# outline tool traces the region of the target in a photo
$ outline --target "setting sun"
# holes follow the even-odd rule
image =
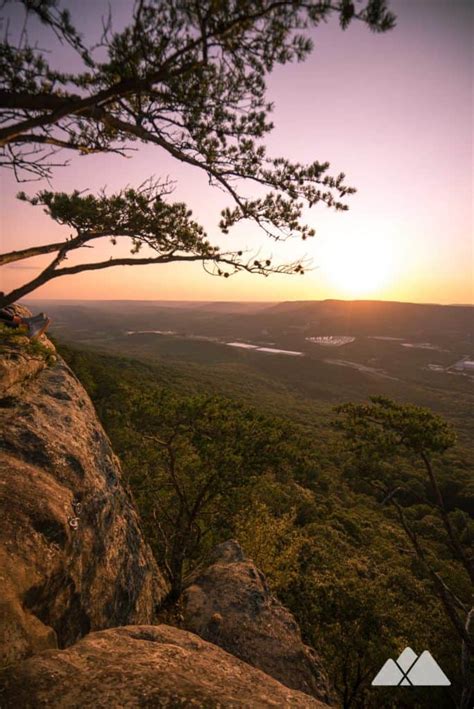
[[[353,296],[371,294],[380,290],[388,285],[393,276],[394,266],[392,250],[389,240],[375,237],[370,235],[358,234],[357,235],[335,238],[326,250],[320,267],[327,279],[343,293],[348,296]]]

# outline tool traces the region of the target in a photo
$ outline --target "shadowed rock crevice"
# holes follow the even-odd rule
[[[73,579],[63,573],[58,573],[43,584],[32,587],[25,593],[23,601],[24,607],[37,617],[42,623],[53,628],[56,634],[58,647],[63,648],[74,643],[89,632],[91,628],[90,620],[82,605],[81,597],[77,590]],[[56,601],[55,605],[51,604],[52,598]],[[61,604],[56,602],[61,598]]]
[[[32,517],[31,522],[33,529],[44,537],[48,544],[56,544],[62,548],[64,548],[67,542],[67,534],[63,524],[58,520],[51,516],[43,516],[39,515],[36,517]]]

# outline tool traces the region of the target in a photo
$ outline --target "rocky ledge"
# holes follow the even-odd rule
[[[42,652],[14,667],[3,680],[2,707],[6,709],[42,709],[82,709],[86,707],[156,707],[237,708],[294,707],[322,709],[326,706],[310,696],[286,687],[274,679],[193,634],[166,625],[123,627],[90,634],[68,650]]]

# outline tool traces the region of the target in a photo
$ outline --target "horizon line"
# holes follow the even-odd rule
[[[214,299],[170,299],[162,298],[148,299],[126,298],[28,298],[22,298],[22,302],[54,302],[75,303],[84,302],[95,303],[99,302],[110,303],[134,303],[200,303],[259,304],[304,303],[338,302],[353,303],[389,303],[419,305],[433,305],[441,307],[474,307],[474,303],[447,303],[416,301],[406,300],[408,301],[383,299],[356,298],[352,299],[337,298],[303,299],[261,300],[236,300]]]

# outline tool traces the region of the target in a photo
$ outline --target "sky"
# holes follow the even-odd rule
[[[262,276],[242,274],[226,279],[209,276],[198,263],[115,268],[56,279],[31,295],[38,298],[280,301],[334,298],[362,298],[418,302],[473,303],[473,58],[474,4],[469,0],[392,0],[390,6],[398,14],[397,28],[384,35],[372,34],[362,23],[354,23],[343,33],[334,20],[311,32],[315,47],[307,62],[278,67],[268,80],[268,98],[274,102],[274,130],[266,140],[269,153],[304,162],[329,160],[332,175],[344,170],[347,183],[358,188],[347,212],[337,213],[319,205],[306,212],[306,222],[317,230],[315,238],[305,242],[294,240],[277,245],[248,223],[222,237],[217,226],[221,209],[231,203],[220,191],[209,187],[204,172],[181,164],[155,146],[142,146],[130,159],[104,155],[71,157],[69,167],[55,169],[51,187],[59,191],[106,189],[111,192],[126,185],[138,186],[150,175],[177,180],[173,200],[187,201],[195,218],[204,225],[212,242],[232,249],[242,248],[284,262],[306,255],[313,267],[303,276]],[[1,179],[0,248],[2,252],[61,239],[71,231],[52,222],[41,210],[15,199],[20,188],[31,194],[48,187],[47,183],[16,183],[11,172],[3,171]],[[45,261],[37,258],[1,269],[0,288],[6,292],[32,278]],[[97,2],[82,2],[80,18],[71,3],[73,19],[88,38],[95,39],[98,31]],[[112,2],[112,12],[122,17],[131,3],[119,0]],[[93,253],[94,261],[112,255],[106,242]],[[43,29],[37,39],[46,42]]]

